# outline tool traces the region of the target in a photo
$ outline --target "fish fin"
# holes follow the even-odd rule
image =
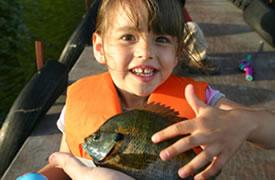
[[[146,104],[139,108],[140,109],[152,112],[157,114],[163,117],[168,118],[171,120],[175,121],[176,122],[184,120],[186,120],[186,118],[182,118],[178,116],[180,114],[172,108],[163,104],[157,103],[148,103],[150,104]]]

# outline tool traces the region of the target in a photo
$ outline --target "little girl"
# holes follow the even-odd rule
[[[210,163],[208,167],[197,174],[194,178],[207,178],[216,174],[246,139],[264,146],[275,148],[275,144],[272,138],[274,134],[272,130],[275,126],[272,114],[264,111],[247,109],[238,104],[226,99],[224,95],[204,82],[198,82],[188,78],[178,77],[171,74],[181,56],[183,44],[181,40],[184,32],[181,0],[103,0],[97,18],[96,31],[92,36],[94,54],[97,61],[107,66],[109,72],[84,78],[71,85],[68,89],[66,104],[57,125],[63,133],[60,151],[72,154],[55,153],[49,158],[50,163],[39,172],[51,179],[66,179],[68,175],[75,179],[132,179],[128,176],[112,169],[96,167],[89,168],[81,164],[75,157],[92,164],[92,160],[81,148],[84,138],[96,131],[109,118],[116,114],[139,107],[145,104],[152,102],[164,104],[179,112],[179,116],[193,119],[170,126],[151,137],[154,143],[178,136],[186,135],[169,147],[161,152],[160,156],[162,160],[167,160],[197,146],[201,146],[203,150],[190,162],[179,169],[178,175],[183,178],[195,173],[200,168]]]

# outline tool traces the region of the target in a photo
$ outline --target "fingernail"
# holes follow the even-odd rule
[[[53,162],[55,158],[55,155],[53,154],[51,154],[48,159],[49,162]]]
[[[180,170],[178,173],[181,178],[186,178],[188,175],[188,173],[183,170]]]
[[[157,143],[158,142],[158,138],[157,135],[153,135],[151,138],[152,142]]]
[[[203,176],[199,175],[198,175],[193,178],[196,180],[203,180],[204,179]]]
[[[162,151],[160,154],[160,158],[165,161],[166,160],[170,159],[169,158],[169,153],[166,151]]]

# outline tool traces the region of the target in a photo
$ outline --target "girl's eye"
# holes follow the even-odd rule
[[[167,37],[163,36],[159,36],[156,38],[156,42],[161,43],[169,43],[172,41]]]
[[[136,40],[135,36],[131,34],[126,34],[128,35],[123,35],[121,38],[122,40],[127,41],[135,41]]]

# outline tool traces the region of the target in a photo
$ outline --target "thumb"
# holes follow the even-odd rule
[[[189,84],[188,84],[185,89],[185,97],[187,101],[191,107],[194,111],[197,116],[202,108],[206,108],[207,106],[206,104],[199,99],[196,95],[194,91],[194,89],[193,85]]]
[[[85,171],[86,167],[77,159],[71,154],[69,153],[60,152],[56,152],[52,154],[51,154],[49,158],[49,163],[54,166],[60,168],[62,168],[66,173],[68,175],[73,179],[77,179],[77,178],[82,171]]]

